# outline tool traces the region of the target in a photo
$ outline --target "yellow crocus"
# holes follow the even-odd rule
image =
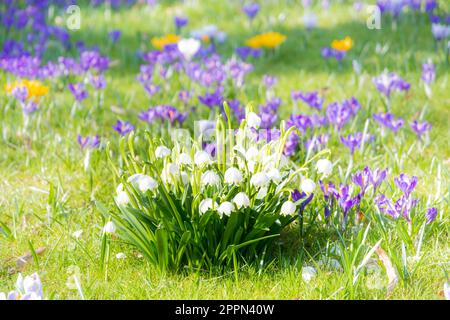
[[[281,33],[275,32],[268,32],[253,37],[247,40],[246,43],[249,47],[256,48],[268,48],[272,49],[279,46],[280,45],[286,40],[286,36],[282,35]]]
[[[165,49],[164,48],[165,46],[170,44],[174,44],[179,42],[180,38],[178,35],[172,34],[168,34],[161,37],[155,37],[151,39],[151,42],[153,46],[154,47],[159,50]]]
[[[27,99],[32,99],[36,100],[45,95],[49,92],[49,88],[41,83],[40,81],[36,80],[32,80],[22,79],[24,80],[19,80],[12,82],[14,83],[6,84],[5,87],[5,91],[9,94],[11,94],[14,90],[18,88],[25,87],[27,90]]]
[[[354,43],[353,42],[352,38],[348,36],[341,40],[333,40],[331,44],[331,47],[336,50],[339,51],[347,52],[348,51],[352,48]]]

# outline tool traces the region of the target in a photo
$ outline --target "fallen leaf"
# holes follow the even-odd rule
[[[389,258],[385,251],[379,246],[375,251],[383,264],[386,270],[386,271],[389,281],[387,288],[388,290],[387,295],[390,296],[396,285],[398,281],[398,275]]]
[[[27,252],[25,255],[21,256],[16,259],[16,267],[19,271],[28,263],[32,260],[32,254],[31,252]],[[36,250],[36,254],[38,255],[42,255],[46,249],[45,247],[40,247]]]

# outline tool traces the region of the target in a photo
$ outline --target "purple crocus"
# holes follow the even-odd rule
[[[352,182],[359,186],[361,190],[360,194],[363,195],[368,187],[369,187],[371,180],[371,173],[370,169],[366,166],[362,171],[356,172],[352,177]]]
[[[118,120],[116,124],[113,127],[114,130],[118,132],[121,136],[123,136],[129,133],[134,130],[134,126],[130,123],[125,121]]]
[[[336,195],[337,200],[339,205],[343,211],[345,217],[347,216],[351,208],[360,203],[360,196],[358,195],[354,197],[351,197],[350,191],[350,187],[347,185],[342,185],[341,183],[340,190]]]
[[[298,200],[303,200],[300,205],[300,208],[299,213],[302,214],[306,206],[307,205],[311,202],[314,196],[314,193],[312,193],[308,195],[304,192],[300,192],[298,189],[294,189],[291,193],[292,200],[295,202],[300,201]]]
[[[433,23],[431,27],[432,34],[436,41],[441,41],[449,37],[450,35],[450,26],[448,25],[437,23]]]
[[[175,16],[174,19],[174,23],[177,30],[178,30],[187,25],[189,21],[187,17],[179,16]]]
[[[402,173],[398,177],[394,178],[395,183],[398,188],[403,192],[406,197],[410,197],[409,196],[415,188],[417,184],[418,179],[417,176],[413,176],[409,177],[406,174]]]
[[[410,88],[410,84],[404,80],[394,73],[384,73],[379,76],[373,78],[373,82],[376,86],[377,90],[388,98],[390,98],[392,91],[408,91]]]
[[[121,38],[122,32],[120,30],[114,30],[110,32],[109,31],[108,35],[110,39],[113,42],[111,43],[115,43]]]
[[[94,75],[90,76],[89,81],[90,79],[90,83],[94,88],[96,90],[101,90],[105,88],[106,86],[106,82],[105,77],[101,74],[99,75]]]
[[[214,108],[212,107],[217,106],[221,107],[224,99],[223,98],[221,94],[220,90],[217,90],[212,93],[206,93],[202,96],[198,96],[198,99],[201,103],[210,108]]]
[[[255,18],[258,13],[260,9],[260,5],[257,3],[253,3],[245,5],[244,5],[242,9],[249,19],[252,20]]]
[[[334,58],[338,61],[342,61],[343,59],[346,55],[346,51],[342,51],[336,50],[332,48],[328,47],[324,47],[322,48],[321,49],[321,54],[324,59],[327,59]]]
[[[378,168],[373,171],[371,171],[370,178],[372,184],[374,189],[374,194],[378,188],[381,184],[386,178],[387,174],[387,168],[383,170]]]
[[[319,110],[321,110],[324,100],[324,98],[319,96],[318,92],[317,91],[309,92],[295,91],[291,91],[291,96],[294,101],[298,100],[302,100],[305,103],[312,108]]]
[[[363,135],[362,132],[359,132],[355,134],[350,134],[346,137],[342,136],[340,138],[341,142],[348,148],[350,149],[352,155],[354,153],[356,149],[358,149],[361,145]]]
[[[77,141],[81,148],[82,149],[88,148],[93,149],[97,148],[100,144],[100,139],[98,135],[94,136],[90,136],[82,137],[79,133],[77,136]]]
[[[425,121],[421,122],[419,122],[416,120],[414,120],[410,125],[413,130],[416,134],[419,139],[427,132],[430,130],[431,130],[432,126],[431,124]]]
[[[268,75],[264,75],[262,81],[263,79],[263,83],[266,87],[268,89],[272,88],[277,83],[278,79],[276,77]]]
[[[395,134],[404,124],[404,120],[401,118],[395,118],[393,114],[388,112],[386,113],[382,113],[374,114],[373,117],[377,122],[393,131]]]
[[[422,65],[422,73],[421,78],[424,83],[428,85],[429,85],[433,82],[434,82],[436,74],[435,73],[435,67],[432,62],[427,62]]]
[[[426,213],[425,214],[426,219],[427,223],[428,224],[432,223],[435,219],[438,213],[437,208],[432,207],[432,208],[427,209]]]
[[[88,93],[85,89],[85,85],[82,83],[76,83],[74,84],[70,84],[68,85],[68,89],[69,89],[75,98],[77,102],[80,102],[84,100],[88,97],[89,94]]]

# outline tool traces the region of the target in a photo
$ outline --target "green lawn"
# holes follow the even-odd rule
[[[65,88],[67,80],[50,83],[51,89],[45,108],[32,115],[30,127],[24,132],[21,111],[13,108],[9,97],[0,92],[0,222],[12,232],[0,234],[0,292],[12,290],[17,276],[16,259],[33,249],[46,248],[43,253],[31,258],[21,271],[24,275],[39,271],[46,297],[56,299],[79,299],[81,295],[70,280],[75,268],[85,299],[407,299],[442,299],[441,291],[450,274],[449,192],[450,146],[449,142],[450,96],[450,68],[443,54],[435,51],[428,18],[424,15],[404,14],[393,31],[389,17],[382,19],[382,30],[370,30],[365,27],[366,12],[356,13],[349,3],[333,4],[327,13],[319,7],[312,8],[319,16],[318,27],[306,33],[302,23],[303,10],[298,1],[264,1],[261,12],[250,25],[241,12],[240,1],[223,1],[203,0],[186,2],[166,1],[150,9],[135,8],[112,11],[108,20],[102,8],[81,7],[82,19],[81,29],[71,33],[74,39],[98,46],[113,60],[113,66],[106,74],[108,83],[101,108],[94,108],[96,101],[92,94],[83,104],[84,108],[73,119],[68,116],[74,100]],[[217,49],[225,56],[229,56],[251,36],[264,31],[279,31],[287,36],[286,42],[272,54],[266,54],[254,63],[254,71],[247,77],[245,90],[238,93],[240,100],[258,105],[266,100],[261,83],[262,74],[271,74],[279,79],[274,91],[284,101],[279,118],[286,119],[294,110],[290,97],[291,90],[323,90],[326,94],[326,103],[356,96],[363,107],[357,118],[343,132],[347,133],[364,130],[364,122],[372,113],[384,111],[384,105],[371,80],[385,69],[396,72],[411,83],[411,91],[393,96],[392,112],[408,121],[423,113],[425,119],[433,124],[428,145],[420,144],[409,129],[380,139],[378,147],[354,156],[353,162],[354,170],[362,169],[366,165],[391,168],[390,179],[402,172],[419,176],[417,196],[437,206],[439,214],[435,223],[426,229],[419,259],[408,256],[406,264],[411,272],[407,280],[401,279],[390,294],[387,288],[388,278],[382,264],[372,255],[373,268],[364,271],[356,285],[349,283],[348,273],[317,265],[329,247],[338,242],[337,235],[319,228],[308,234],[302,245],[296,225],[289,229],[274,249],[277,259],[260,270],[254,265],[240,266],[237,282],[233,270],[227,272],[186,270],[180,274],[161,274],[151,266],[132,248],[118,239],[113,239],[107,271],[102,270],[100,261],[103,220],[95,205],[95,199],[113,209],[113,196],[116,185],[102,152],[91,176],[83,170],[83,155],[76,141],[77,134],[98,134],[117,149],[118,135],[111,128],[118,118],[130,121],[140,129],[145,130],[145,124],[137,119],[137,114],[152,105],[161,103],[178,105],[176,92],[181,88],[174,83],[150,100],[136,79],[141,62],[136,56],[136,50],[150,51],[150,38],[174,31],[172,20],[177,13],[190,17],[186,32],[212,22],[228,34],[227,41]],[[348,35],[353,38],[355,45],[339,69],[335,61],[326,62],[320,55],[320,48]],[[337,163],[334,176],[343,180],[349,159],[349,153],[334,137],[330,142],[332,160]],[[436,66],[437,76],[431,100],[426,97],[420,78],[422,63],[431,58]],[[114,29],[122,29],[122,39],[110,49],[106,33]],[[302,280],[302,266],[316,266],[318,273],[309,283]],[[352,58],[362,63],[363,73],[359,77],[352,71]],[[372,246],[380,239],[374,231],[367,238],[367,245]],[[389,47],[385,55],[376,54],[376,44]],[[0,76],[2,87],[12,76],[2,72]],[[71,235],[78,230],[84,230],[78,241]],[[60,55],[56,50],[49,53],[49,59]],[[348,253],[352,252],[351,239],[347,239]],[[115,258],[120,251],[126,255],[125,259]],[[307,107],[302,104],[296,112],[306,111]],[[370,127],[374,133],[376,122],[370,121]],[[390,245],[382,241],[383,249]]]

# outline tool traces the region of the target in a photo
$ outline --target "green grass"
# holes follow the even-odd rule
[[[72,32],[73,38],[102,48],[115,62],[107,74],[108,85],[105,92],[103,108],[87,113],[96,104],[93,96],[83,103],[84,109],[73,118],[68,117],[73,101],[59,80],[54,83],[45,107],[33,116],[29,129],[23,133],[21,111],[13,108],[9,97],[0,93],[0,222],[5,224],[11,232],[0,236],[0,292],[12,289],[17,275],[14,271],[16,258],[38,247],[45,247],[47,251],[25,265],[22,274],[40,272],[46,297],[57,299],[79,299],[79,292],[66,284],[72,265],[80,268],[79,279],[85,299],[346,299],[437,299],[450,270],[449,201],[450,125],[449,65],[445,63],[443,54],[435,51],[427,17],[406,15],[401,18],[396,30],[392,30],[389,19],[383,19],[382,30],[368,30],[365,26],[365,13],[356,14],[349,4],[335,4],[328,13],[315,8],[319,16],[319,26],[308,34],[304,32],[301,19],[303,11],[297,1],[266,1],[253,24],[249,25],[241,12],[239,1],[190,1],[183,5],[173,2],[165,2],[151,10],[136,8],[113,11],[108,22],[102,9],[82,8],[82,30]],[[297,238],[298,230],[294,227],[284,235],[283,242],[275,250],[279,252],[277,260],[260,272],[256,266],[242,265],[236,282],[233,272],[199,271],[188,270],[181,274],[160,274],[126,244],[115,238],[111,245],[111,256],[106,273],[100,268],[101,232],[104,222],[94,203],[94,198],[112,208],[112,197],[116,185],[102,155],[91,178],[83,169],[83,155],[76,142],[76,133],[100,135],[116,146],[118,142],[117,134],[110,128],[118,118],[130,120],[142,130],[146,126],[137,120],[137,113],[161,102],[177,105],[175,92],[181,88],[173,86],[150,101],[135,78],[139,70],[140,61],[135,57],[135,50],[151,51],[150,37],[173,31],[172,16],[181,12],[189,17],[191,30],[212,22],[228,33],[228,39],[218,50],[226,56],[256,33],[272,30],[281,32],[289,38],[273,55],[266,56],[255,62],[255,70],[249,75],[245,91],[239,93],[240,100],[261,103],[266,99],[261,87],[261,76],[266,73],[279,77],[275,92],[284,101],[280,118],[286,118],[293,110],[290,98],[291,89],[326,90],[326,103],[355,95],[364,107],[355,122],[345,128],[345,133],[363,129],[365,120],[371,113],[385,110],[381,100],[370,80],[386,68],[398,73],[413,85],[409,93],[396,95],[393,100],[393,112],[408,121],[423,113],[425,119],[433,124],[429,144],[423,148],[407,128],[396,137],[389,135],[380,143],[381,147],[356,155],[354,161],[355,170],[367,165],[393,168],[389,178],[401,172],[417,175],[419,179],[418,194],[433,203],[438,199],[439,216],[436,223],[426,229],[420,262],[409,261],[409,265],[418,267],[407,283],[399,281],[392,294],[387,295],[387,278],[381,266],[379,273],[362,275],[359,285],[351,289],[343,272],[318,267],[318,275],[307,283],[302,280],[302,266],[315,264],[323,254],[323,244],[338,241],[321,231],[307,237],[304,251]],[[320,57],[320,48],[349,34],[356,43],[340,71],[332,61],[328,64]],[[430,57],[437,66],[437,79],[433,87],[433,99],[427,99],[420,81],[421,63]],[[331,141],[331,158],[345,173],[349,154],[337,141]],[[109,51],[106,32],[118,28],[123,31],[122,40]],[[353,57],[363,64],[363,75],[359,78],[354,75],[350,64]],[[375,48],[377,43],[390,45],[385,56],[376,55]],[[81,228],[84,232],[77,241],[70,235]],[[367,241],[372,246],[379,240],[371,233]],[[12,77],[2,72],[0,82],[4,83]],[[127,259],[119,260],[114,256],[119,252],[125,253]],[[48,193],[52,185],[55,191],[54,197]],[[379,289],[369,284],[380,281]],[[58,56],[57,49],[49,57]],[[299,111],[307,111],[301,105]],[[387,243],[380,244],[386,250]]]

